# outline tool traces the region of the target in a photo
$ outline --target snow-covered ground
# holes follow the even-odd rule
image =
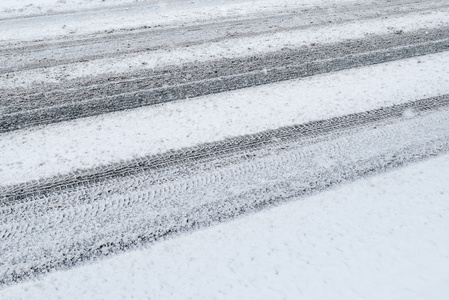
[[[449,298],[449,187],[449,154],[444,156],[349,184],[306,198],[293,200],[287,204],[230,222],[154,244],[146,249],[124,254],[66,271],[60,271],[44,277],[40,280],[17,285],[0,291],[0,299],[225,299],[371,299],[444,300]]]
[[[35,280],[0,289],[0,299],[344,299],[449,299],[449,153],[442,156],[348,184],[311,196],[293,199],[288,203],[225,223],[149,245],[145,248],[107,258],[68,270],[51,273]],[[91,168],[200,144],[374,109],[449,94],[449,51],[305,78],[102,115],[19,130],[0,134],[0,187]],[[166,29],[236,18],[250,19],[266,13],[272,16],[294,11],[332,14],[337,5],[359,5],[377,1],[327,0],[165,0],[0,0],[0,46],[7,45],[9,55],[21,47],[51,47],[70,40],[98,38],[121,31],[124,37],[131,32],[155,27]],[[436,1],[438,9],[420,8],[413,11],[413,1],[405,1],[412,10],[389,14],[294,28],[282,28],[271,34],[243,34],[237,38],[148,50],[137,50],[114,57],[105,55],[91,59],[18,69],[11,68],[0,75],[0,89],[6,92],[58,84],[99,76],[151,70],[159,67],[259,55],[288,48],[322,45],[388,34],[394,35],[449,27],[449,8]],[[419,121],[431,119],[438,123],[438,110],[427,118],[417,118],[411,110],[403,119],[413,119],[412,130],[373,140],[394,145],[394,137],[411,143],[417,131],[429,141],[446,135],[446,126],[441,126],[435,135]],[[30,220],[25,218],[26,222],[1,223],[4,236],[10,234],[8,227],[19,227]],[[355,139],[341,137],[342,141],[351,145],[362,139],[363,131]],[[36,56],[22,54],[17,61],[24,57],[32,61]],[[67,196],[68,209],[74,205]],[[32,225],[25,230],[36,232]]]

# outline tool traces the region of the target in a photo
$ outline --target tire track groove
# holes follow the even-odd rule
[[[90,183],[78,188],[65,190],[68,197],[61,197],[61,192],[56,190],[43,195],[30,195],[27,202],[11,202],[1,207],[0,232],[10,232],[9,237],[0,244],[0,284],[22,280],[39,273],[63,266],[72,266],[84,261],[125,250],[177,233],[223,221],[285,201],[292,197],[313,193],[341,183],[432,156],[449,150],[449,110],[445,108],[435,111],[417,113],[414,118],[383,119],[369,126],[355,128],[306,143],[293,139],[263,147],[252,158],[244,158],[218,168],[211,166],[223,159],[215,156],[208,164],[203,163],[195,168],[190,165],[177,165],[158,173],[150,172],[115,178],[99,183]]]
[[[449,51],[449,27],[428,31],[422,31],[406,34],[395,34],[328,45],[308,47],[295,50],[287,50],[258,57],[252,57],[241,59],[225,60],[156,71],[153,75],[138,74],[137,79],[98,85],[94,82],[82,84],[76,83],[87,88],[64,91],[53,91],[28,95],[24,94],[15,95],[9,94],[0,101],[3,107],[3,113],[0,122],[0,132],[6,132],[34,126],[42,125],[123,110],[158,104],[250,87],[370,65],[441,52]],[[102,78],[100,82],[108,82]]]

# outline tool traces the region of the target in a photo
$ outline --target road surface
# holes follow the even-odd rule
[[[194,21],[142,25],[138,22],[122,28],[101,23],[101,13],[127,14],[118,8],[2,19],[0,26],[11,30],[0,43],[0,147],[4,154],[0,166],[0,175],[4,182],[0,187],[0,286],[6,286],[48,272],[135,248],[171,235],[207,226],[330,188],[343,183],[445,153],[449,150],[449,77],[446,66],[449,47],[449,4],[445,1],[396,0],[354,3],[325,4],[309,7],[265,8],[258,13],[198,19]],[[201,101],[215,107],[206,117],[211,127],[226,103],[216,100],[215,96],[256,91],[260,87],[269,89],[284,81],[288,88],[305,81],[302,92],[314,90],[316,86],[308,83],[332,76],[337,83],[345,76],[353,76],[354,89],[374,99],[376,94],[392,91],[397,83],[383,79],[382,89],[364,90],[356,82],[357,76],[363,76],[368,84],[377,80],[375,69],[400,70],[412,64],[415,70],[426,70],[418,85],[390,93],[390,99],[378,100],[370,110],[356,100],[342,115],[322,114],[307,106],[299,112],[311,118],[292,117],[291,121],[248,130],[243,123],[252,113],[250,104],[234,113],[242,124],[236,134],[217,124],[225,134],[219,138],[190,139],[190,143],[163,143],[172,136],[169,129],[147,149],[121,156],[118,150],[106,149],[110,158],[104,162],[90,163],[52,135],[59,127],[68,138],[81,136],[88,126],[101,127],[100,122],[105,118],[133,117],[135,112],[176,111],[181,117],[185,107]],[[63,20],[89,20],[89,14],[99,14],[99,27],[92,32],[84,31],[62,34],[51,26]],[[30,25],[29,19],[43,25],[35,31],[36,36],[14,36],[11,32]],[[296,103],[289,100],[274,118],[285,119]],[[102,138],[117,140],[125,139],[125,133],[121,136],[113,129]],[[65,168],[42,171],[52,159]],[[175,121],[171,130],[187,134],[188,129]],[[348,105],[349,98],[334,100],[330,94],[329,103]],[[294,96],[313,106],[314,100],[300,93]],[[27,159],[39,162],[31,169],[24,163]],[[155,125],[142,128],[150,134],[155,130]],[[33,141],[33,136],[45,144],[43,148]],[[50,157],[52,148],[57,148],[60,154]],[[268,101],[276,103],[278,96],[270,95]],[[17,161],[8,160],[8,153],[12,153]],[[134,147],[125,143],[120,150]],[[148,9],[143,5],[128,9]]]

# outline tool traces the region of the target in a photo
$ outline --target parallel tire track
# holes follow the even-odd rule
[[[0,187],[0,287],[56,269],[73,266],[89,260],[137,247],[168,236],[230,219],[349,181],[443,153],[449,152],[449,94],[394,106],[247,135],[160,154],[9,186]],[[271,83],[435,53],[449,51],[449,27],[407,33],[401,32],[330,44],[312,45],[295,49],[287,49],[258,56],[216,60],[117,75],[112,78],[104,75],[65,82],[62,86],[48,84],[21,89],[0,89],[0,133],[79,118]],[[414,12],[449,7],[445,1],[387,0],[381,4],[366,3],[360,6],[334,7],[334,11],[323,12],[323,8],[311,9],[304,18],[294,12],[236,20],[222,20],[215,24],[158,29],[143,28],[117,33],[3,45],[0,54],[0,75],[48,67],[169,47],[181,47],[324,25],[328,21],[335,24]],[[134,42],[132,48],[127,44],[130,39]],[[109,47],[116,42],[117,49]]]
[[[0,74],[5,74],[9,72],[54,66],[109,57],[117,57],[132,53],[162,49],[191,46],[220,41],[267,34],[272,34],[289,30],[298,30],[330,24],[339,24],[377,18],[381,16],[393,16],[449,7],[446,1],[440,0],[431,2],[415,0],[401,0],[387,1],[372,3],[365,3],[304,9],[292,11],[260,14],[243,18],[220,19],[210,22],[192,25],[184,24],[169,28],[153,28],[146,26],[142,28],[125,28],[121,30],[79,36],[58,38],[47,41],[17,42],[0,46]]]

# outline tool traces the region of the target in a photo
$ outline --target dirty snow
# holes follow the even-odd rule
[[[442,26],[449,26],[449,11],[435,11],[425,14],[417,13],[399,17],[398,16],[385,19],[378,19],[307,29],[290,31],[245,38],[235,39],[180,48],[159,50],[126,55],[119,57],[99,59],[86,62],[67,64],[59,66],[22,71],[0,75],[0,87],[7,88],[27,88],[37,84],[54,83],[59,83],[69,80],[107,74],[111,75],[125,72],[135,72],[140,70],[157,68],[169,65],[177,65],[194,62],[257,55],[270,52],[279,51],[286,48],[294,48],[316,44],[329,44],[345,40],[363,38],[370,35],[378,35],[392,33],[399,30],[410,32],[420,29],[438,28]],[[21,36],[25,39],[28,31],[20,32],[10,32],[12,36]]]

